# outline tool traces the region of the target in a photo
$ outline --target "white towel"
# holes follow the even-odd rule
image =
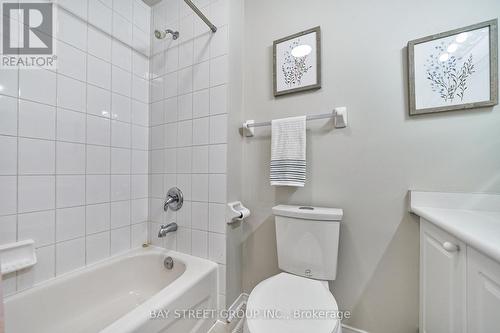
[[[270,171],[270,177],[271,185],[276,186],[292,186],[303,187],[306,179],[306,116],[296,117],[272,120],[272,151]]]

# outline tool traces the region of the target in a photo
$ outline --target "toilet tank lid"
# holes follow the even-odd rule
[[[296,218],[313,220],[334,221],[341,221],[343,217],[343,209],[319,207],[305,206],[283,205],[279,205],[272,208],[274,215],[278,216],[282,216]]]

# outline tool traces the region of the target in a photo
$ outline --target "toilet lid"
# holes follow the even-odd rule
[[[247,328],[250,333],[302,333],[306,332],[323,333],[331,333],[335,331],[339,323],[337,314],[338,308],[335,298],[321,281],[306,278],[286,273],[281,273],[259,283],[250,294],[247,305]]]

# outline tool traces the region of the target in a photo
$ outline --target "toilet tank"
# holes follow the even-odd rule
[[[275,216],[278,259],[279,268],[289,273],[320,280],[335,280],[336,276],[339,244],[339,235],[340,225],[343,215],[343,209],[300,206],[279,205],[272,208]]]

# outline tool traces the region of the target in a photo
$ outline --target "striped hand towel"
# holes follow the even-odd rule
[[[272,120],[272,152],[270,170],[270,180],[272,186],[292,186],[303,187],[306,179],[306,116]]]

